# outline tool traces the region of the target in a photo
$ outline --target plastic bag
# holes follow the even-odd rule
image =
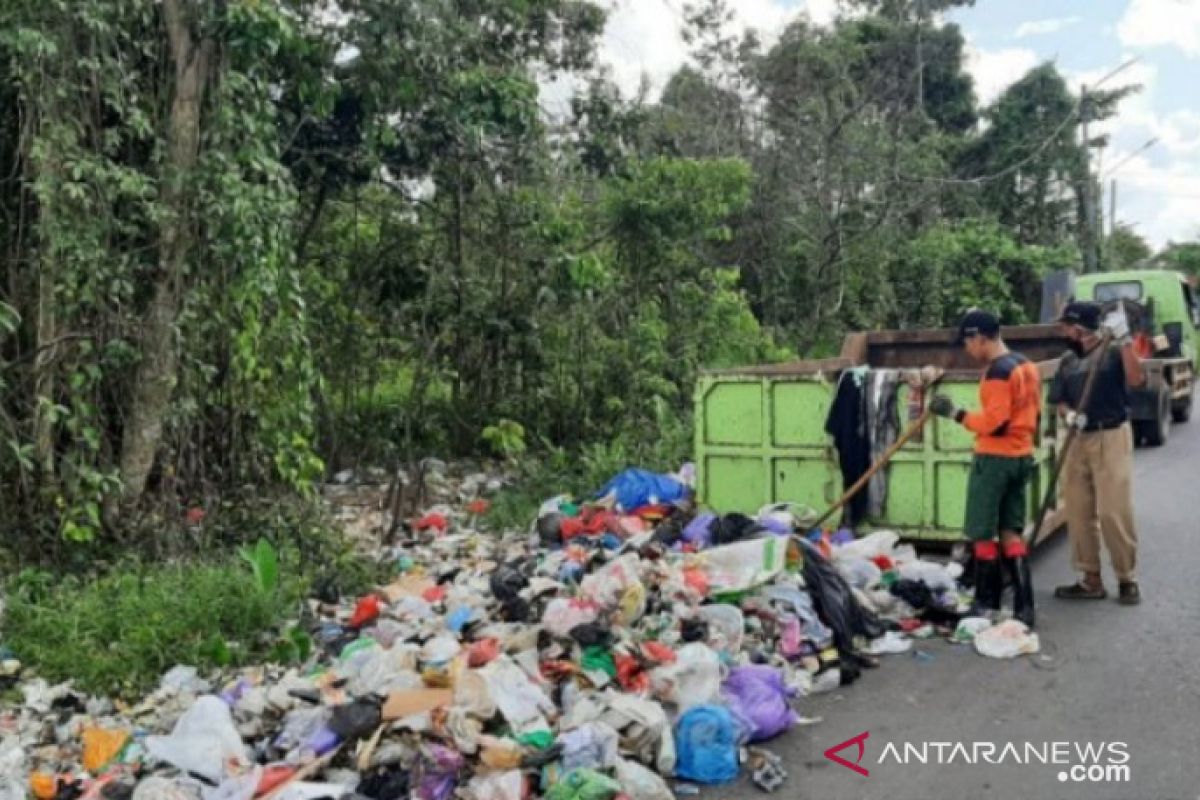
[[[355,670],[353,674],[347,674],[344,670],[340,671],[343,677],[348,678],[347,690],[353,695],[360,698],[369,695],[386,695],[395,691],[420,688],[424,685],[415,669],[417,661],[416,653],[412,646],[397,645],[389,649],[379,649],[372,652],[369,657],[355,663]]]
[[[580,625],[594,623],[598,616],[599,606],[594,602],[587,599],[557,598],[552,600],[547,604],[542,620],[543,626],[554,635],[563,638],[569,636],[572,629]]]
[[[981,633],[992,626],[991,620],[983,617],[965,617],[959,621],[953,634],[951,640],[956,643],[970,643]]]
[[[81,733],[83,752],[82,764],[87,772],[94,774],[99,773],[121,750],[129,739],[129,733],[123,730],[88,728]]]
[[[625,593],[630,587],[642,585],[639,576],[641,561],[636,554],[631,553],[620,557],[583,579],[581,586],[582,593],[605,608],[615,608],[620,604]]]
[[[211,685],[198,677],[198,671],[196,667],[183,665],[177,665],[163,675],[160,684],[160,690],[174,694],[182,693],[201,694],[211,690]]]
[[[863,559],[870,560],[878,556],[884,556],[893,557],[893,552],[899,540],[899,535],[891,531],[879,531],[859,539],[834,547],[832,555],[833,559],[838,561]]]
[[[738,726],[729,710],[719,705],[700,705],[692,708],[682,715],[676,727],[675,736],[678,752],[676,776],[705,784],[720,784],[733,780],[738,775]]]
[[[815,609],[811,595],[806,591],[791,586],[775,585],[761,589],[761,595],[773,603],[785,604],[798,617],[802,625],[802,637],[813,643],[815,649],[823,649],[832,641],[833,633],[820,618]]]
[[[568,771],[582,768],[595,769],[607,769],[617,764],[619,736],[609,725],[601,722],[593,722],[562,734],[558,738],[558,743],[562,745],[563,751],[561,757],[563,768]]]
[[[194,773],[214,783],[219,783],[225,775],[227,764],[236,767],[249,765],[246,750],[234,724],[229,707],[216,696],[206,695],[199,698],[178,721],[169,736],[151,736],[146,738],[146,748],[151,757],[168,763],[182,771]]]
[[[545,800],[610,800],[621,791],[621,786],[617,781],[601,773],[587,769],[580,769],[568,773],[545,792]]]
[[[509,771],[478,775],[472,778],[467,785],[467,790],[475,800],[522,800],[524,792],[524,778],[521,770],[509,770]]]
[[[522,669],[508,657],[502,657],[476,671],[486,682],[489,695],[505,719],[518,735],[532,729],[544,729],[548,727],[542,715],[556,711],[553,703],[540,686],[532,682]]]
[[[884,629],[879,620],[862,608],[855,597],[851,588],[834,566],[821,555],[817,548],[806,541],[801,541],[805,555],[804,560],[803,575],[815,608],[821,618],[832,629],[834,641],[840,654],[845,658],[853,653],[853,638],[858,634],[872,640],[884,634]]]
[[[738,607],[726,604],[718,604],[701,607],[698,612],[709,624],[710,642],[717,650],[731,657],[736,656],[741,650],[744,634],[744,616]]]
[[[698,515],[684,527],[681,538],[684,543],[691,545],[697,549],[705,549],[712,545],[711,527],[717,517],[714,513],[705,512]]]
[[[768,582],[785,568],[787,544],[785,540],[772,536],[759,538],[709,549],[703,555],[704,568],[707,575],[711,594],[743,591]]]
[[[835,563],[840,572],[853,587],[860,589],[867,589],[875,587],[880,581],[883,572],[876,564],[869,560],[857,559],[838,559]]]
[[[787,730],[798,718],[789,704],[789,691],[779,670],[769,666],[752,664],[733,669],[722,685],[723,694],[735,716],[746,726],[749,740],[755,742],[771,738]]]
[[[698,705],[716,702],[720,695],[720,659],[716,652],[703,643],[695,642],[683,646],[677,651],[675,663],[656,668],[651,674],[652,684],[656,693],[682,710]]]
[[[956,580],[962,573],[962,566],[956,563],[942,564],[933,562],[917,560],[898,564],[898,571],[901,579],[919,581],[923,583],[935,592],[944,591],[954,591],[957,587]]]
[[[623,792],[632,800],[675,800],[674,795],[662,777],[646,767],[636,762],[622,759],[617,762],[616,769],[616,779],[620,783]]]
[[[382,723],[381,708],[380,703],[367,700],[359,700],[334,707],[330,718],[329,727],[341,739],[345,741],[352,741],[369,735]]]
[[[868,652],[875,655],[907,653],[912,647],[912,641],[901,633],[893,631],[889,631],[882,637],[872,640],[869,644]]]
[[[458,780],[458,775],[465,765],[464,757],[453,749],[437,744],[431,744],[426,748],[418,762],[415,777],[417,786],[414,795],[421,800],[448,800],[454,793]]]
[[[688,493],[687,487],[673,476],[656,474],[645,470],[630,468],[618,474],[595,495],[599,499],[613,499],[618,510],[626,512],[645,506],[676,502],[685,498]]]
[[[198,800],[201,796],[200,787],[197,782],[187,779],[173,779],[155,776],[150,776],[140,781],[135,787],[131,800]]]
[[[448,636],[438,636],[426,642],[421,651],[421,661],[426,664],[443,665],[454,659],[461,650],[461,645],[455,638]]]
[[[1032,632],[1020,621],[1010,619],[979,632],[974,638],[975,649],[980,654],[991,658],[1008,659],[1039,652],[1040,644],[1038,635]]]

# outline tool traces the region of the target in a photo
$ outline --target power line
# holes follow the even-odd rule
[[[1153,146],[1159,141],[1158,137],[1154,137],[1112,167],[1102,173],[1101,179],[1109,176],[1116,172],[1121,167],[1140,154]]]

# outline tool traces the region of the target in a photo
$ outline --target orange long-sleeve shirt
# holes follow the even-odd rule
[[[960,421],[966,428],[976,434],[975,450],[976,454],[1015,457],[1031,455],[1034,451],[1034,440],[1040,417],[1041,398],[1040,375],[1036,366],[1022,355],[1010,352],[999,357],[989,364],[980,383],[980,411],[963,413]]]

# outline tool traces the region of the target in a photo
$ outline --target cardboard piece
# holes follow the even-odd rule
[[[418,714],[429,712],[441,706],[447,706],[453,704],[453,692],[448,689],[416,689],[392,692],[388,696],[382,708],[382,720],[387,721],[394,721]]]

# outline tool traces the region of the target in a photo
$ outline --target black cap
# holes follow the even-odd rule
[[[1059,319],[1060,323],[1080,326],[1091,331],[1095,331],[1099,329],[1101,323],[1102,311],[1100,306],[1096,303],[1080,301],[1075,301],[1068,304],[1063,310]]]
[[[982,335],[993,339],[999,336],[1001,328],[998,318],[989,312],[978,309],[972,309],[964,314],[959,323],[955,344],[963,344],[966,340],[975,336]]]

